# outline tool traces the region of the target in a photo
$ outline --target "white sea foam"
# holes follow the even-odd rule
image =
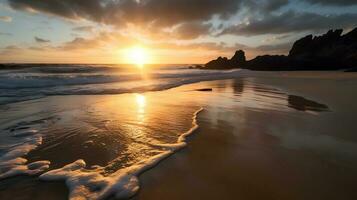
[[[150,158],[139,162],[129,167],[121,169],[109,175],[103,175],[105,168],[97,167],[90,169],[86,169],[86,164],[84,160],[78,160],[59,169],[52,170],[45,173],[40,176],[40,180],[50,181],[65,180],[70,192],[69,199],[73,200],[92,199],[105,199],[113,196],[117,198],[129,198],[135,194],[139,189],[139,183],[138,176],[142,173],[158,164],[161,161],[187,145],[186,141],[187,137],[193,133],[198,127],[196,119],[199,112],[203,110],[202,108],[194,113],[191,129],[180,136],[175,144],[153,144],[156,146],[161,146],[164,150],[160,153]]]
[[[48,169],[50,164],[50,161],[38,161],[25,165],[27,164],[16,164],[12,166],[11,167],[9,170],[4,173],[0,174],[0,179],[8,178],[13,176],[22,175],[36,175]]]
[[[2,150],[7,152],[0,156],[0,179],[8,178],[13,176],[22,175],[35,175],[40,173],[49,168],[50,161],[43,160],[30,163],[24,157],[31,151],[35,149],[42,144],[43,137],[35,127],[38,128],[45,125],[45,120],[41,121],[41,120],[36,123],[20,123],[16,125],[13,128],[2,131],[3,135],[8,136],[12,142],[12,144],[8,144],[5,148],[2,145]]]

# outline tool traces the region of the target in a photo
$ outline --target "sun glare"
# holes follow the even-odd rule
[[[137,108],[138,118],[140,121],[144,121],[143,120],[145,116],[144,114],[145,114],[146,101],[146,97],[144,95],[140,94],[137,94],[135,95]]]
[[[146,97],[144,95],[140,94],[136,94],[136,102],[139,108],[141,108],[145,107],[146,103]]]
[[[131,48],[128,50],[128,56],[127,54],[130,63],[135,64],[140,68],[144,66],[144,64],[147,64],[148,60],[148,53],[146,49],[140,46],[136,46]]]

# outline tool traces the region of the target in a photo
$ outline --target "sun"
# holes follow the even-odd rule
[[[149,58],[147,49],[141,46],[135,46],[131,48],[130,48],[127,53],[128,54],[127,56],[129,60],[130,63],[133,64],[137,65],[138,67],[142,67],[146,64],[147,64]]]

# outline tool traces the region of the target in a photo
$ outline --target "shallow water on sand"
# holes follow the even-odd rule
[[[64,199],[69,195],[63,186],[65,179],[75,197],[99,198],[117,194],[118,190],[126,192],[123,196],[128,198],[138,190],[136,178],[146,166],[154,166],[151,159],[166,152],[175,152],[182,143],[177,141],[180,136],[194,127],[195,112],[204,107],[203,114],[213,130],[215,126],[225,131],[229,129],[234,136],[232,139],[237,140],[243,135],[252,134],[241,129],[243,124],[263,131],[262,135],[278,141],[274,145],[283,149],[310,151],[320,159],[348,166],[354,164],[353,158],[357,155],[357,147],[353,140],[338,137],[333,131],[337,131],[331,123],[336,117],[329,105],[278,89],[256,78],[242,78],[232,80],[204,82],[185,86],[165,91],[134,94],[87,96],[53,96],[9,105],[1,107],[0,122],[1,126],[0,153],[4,162],[11,160],[3,156],[12,151],[33,144],[33,148],[11,157],[11,159],[19,158],[28,159],[26,163],[17,163],[0,168],[0,172],[5,172],[16,166],[25,166],[29,168],[17,173],[28,174],[33,176],[16,176],[0,180],[0,199],[45,199],[49,197]],[[44,164],[36,168],[36,173],[26,164],[39,161],[51,161],[48,166]],[[86,181],[68,182],[70,178],[77,178],[83,175]],[[259,144],[253,139],[262,139],[261,137],[251,138],[250,149]],[[247,118],[242,112],[264,117]],[[39,175],[49,171],[43,180],[38,179]],[[113,187],[122,180],[124,188]],[[128,180],[120,178],[122,174],[129,175]],[[72,163],[69,170],[62,167]],[[46,182],[52,180],[62,180],[59,182]],[[40,138],[42,142],[32,143]],[[81,159],[87,164],[80,162],[74,162]],[[271,143],[263,139],[263,144]],[[86,189],[78,190],[79,186]],[[314,124],[306,123],[311,120]],[[61,168],[61,171],[52,171]]]
[[[357,139],[356,135],[357,129],[354,121],[357,111],[353,103],[357,93],[353,93],[357,87],[356,80],[334,80],[282,78],[278,77],[251,78],[236,80],[211,82],[196,84],[196,87],[214,88],[205,98],[205,109],[198,117],[199,130],[192,137],[189,144],[186,148],[170,157],[159,165],[141,176],[142,189],[134,199],[142,199],[149,200],[164,197],[171,200],[190,199],[264,199],[268,200],[283,199],[297,200],[306,199],[345,199],[352,200],[357,198],[355,191],[355,181],[357,177]],[[305,93],[305,97],[297,96]]]
[[[178,99],[171,103],[167,98],[174,99],[165,94],[147,93],[145,94],[126,94],[114,96],[82,96],[52,97],[15,104],[10,106],[3,111],[2,120],[2,133],[1,146],[3,163],[11,162],[18,159],[27,159],[27,163],[5,164],[0,168],[4,179],[10,176],[2,185],[2,191],[0,196],[9,197],[6,191],[11,189],[11,176],[25,174],[36,175],[28,171],[16,171],[18,166],[26,167],[28,163],[51,161],[49,170],[60,168],[79,159],[85,160],[86,166],[78,174],[87,170],[106,177],[120,170],[135,166],[144,161],[169,151],[174,148],[180,136],[191,129],[193,125],[192,117],[196,111],[201,108],[197,105],[187,105]],[[42,141],[28,151],[26,147],[38,138]],[[25,149],[24,153],[8,157],[9,154],[18,149]],[[32,189],[36,190],[42,182],[31,181]],[[29,184],[21,179],[15,185]],[[5,174],[15,168],[15,173],[9,175]],[[75,183],[80,186],[85,183]],[[127,190],[136,190],[136,188],[131,188]],[[20,136],[16,133],[25,133]],[[61,179],[66,180],[65,176]]]

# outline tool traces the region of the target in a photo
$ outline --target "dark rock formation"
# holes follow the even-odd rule
[[[357,67],[353,68],[351,68],[344,71],[346,72],[357,72]]]
[[[219,58],[206,64],[204,69],[219,69],[244,68],[254,70],[332,70],[336,70],[357,67],[357,28],[344,35],[341,35],[343,31],[342,29],[328,31],[327,33],[321,36],[315,36],[309,35],[295,42],[288,56],[280,55],[269,55],[259,56],[249,61],[246,61],[244,53],[242,50],[237,51],[230,61],[226,58]]]
[[[255,58],[251,60],[246,63],[244,68],[255,70],[272,70],[276,71],[283,70],[288,66],[291,66],[291,59],[289,59],[289,57],[282,55],[266,55],[262,56],[258,56]]]
[[[209,62],[206,65],[205,63],[205,68],[212,69],[225,69],[232,68],[232,66],[230,64],[230,60],[229,60],[225,57],[219,57],[215,60],[213,60]]]
[[[231,66],[235,67],[240,66],[238,67],[243,67],[245,65],[246,61],[245,52],[243,50],[240,50],[236,51],[234,56],[231,58],[230,62]]]
[[[334,48],[336,44],[341,37],[343,30],[339,29],[334,31],[331,30],[327,33],[321,36],[315,37],[314,38],[311,34],[295,42],[292,48],[289,53],[289,57],[290,57],[302,60],[310,60],[317,57],[325,57],[335,53]]]
[[[229,59],[225,57],[220,57],[205,64],[205,68],[208,69],[230,69],[244,66],[246,62],[245,52],[242,50],[237,50],[235,54],[231,59]]]
[[[201,89],[196,89],[196,91],[205,92],[210,92],[214,90],[211,88],[203,88]]]
[[[334,31],[331,30],[327,33],[321,36],[315,37],[310,35],[295,42],[289,54],[289,58],[293,60],[298,61],[302,64],[309,65],[318,69],[331,69],[331,70],[344,68],[351,67],[356,57],[357,53],[357,42],[356,44],[357,35],[353,32],[357,32],[357,29],[341,37],[343,30],[339,29]],[[352,36],[355,35],[355,38]]]

